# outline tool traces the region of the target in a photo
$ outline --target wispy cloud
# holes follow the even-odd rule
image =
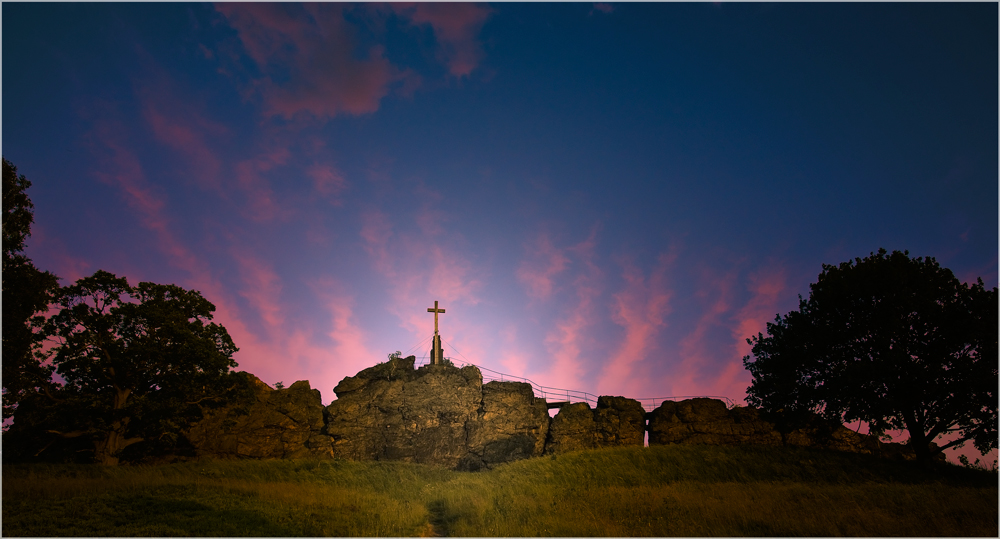
[[[527,246],[528,257],[522,261],[516,272],[517,279],[526,287],[527,296],[532,299],[544,300],[551,296],[553,289],[553,281],[555,277],[566,269],[570,260],[563,251],[553,246],[548,234],[543,232],[537,236],[533,242]]]
[[[765,331],[767,323],[773,321],[775,316],[778,312],[778,305],[787,288],[785,272],[783,268],[773,265],[762,269],[747,276],[747,289],[752,294],[747,303],[736,313],[734,321],[733,337],[735,341],[735,353],[741,357],[749,353],[750,349],[746,339]]]
[[[599,225],[595,225],[586,240],[566,248],[564,252],[573,260],[576,270],[568,287],[572,292],[572,297],[565,300],[569,307],[563,310],[563,314],[546,333],[544,344],[550,356],[552,367],[539,376],[541,383],[551,386],[561,385],[567,389],[579,389],[584,387],[584,377],[591,369],[596,359],[592,330],[600,317],[595,304],[603,290],[603,272],[595,261]]]
[[[478,35],[492,11],[488,6],[469,3],[395,3],[391,4],[398,14],[408,17],[414,24],[431,26],[438,43],[437,57],[447,67],[450,74],[456,77],[468,76],[481,62],[483,55],[482,47],[478,39]]]
[[[728,343],[719,343],[719,334],[731,334],[731,330],[726,331],[726,314],[732,309],[734,288],[738,281],[739,273],[738,268],[732,267],[722,273],[706,264],[702,264],[698,269],[697,289],[695,295],[703,309],[698,317],[693,329],[680,342],[679,356],[680,362],[669,375],[669,387],[674,395],[711,395],[727,389],[718,383],[719,370],[725,370],[732,361],[739,363],[738,358],[727,359],[719,349],[732,350]]]
[[[256,89],[262,97],[266,115],[292,118],[301,112],[325,119],[341,114],[359,115],[373,112],[379,108],[380,100],[390,92],[391,85],[407,77],[407,71],[395,68],[385,56],[383,45],[373,45],[361,51],[353,34],[353,28],[344,18],[344,4],[309,4],[305,5],[274,3],[217,3],[216,8],[237,31],[246,53],[256,64],[261,76],[256,83]]]
[[[316,192],[325,197],[331,200],[334,205],[338,206],[342,205],[342,201],[338,196],[348,188],[348,182],[337,168],[331,164],[316,164],[307,169],[307,174],[313,181],[313,185]]]
[[[284,308],[281,303],[282,283],[272,265],[251,255],[247,248],[234,246],[229,253],[237,263],[237,268],[243,284],[238,290],[238,294],[247,300],[251,308],[250,311],[258,316],[263,325],[262,329],[265,335],[272,339],[277,338],[285,331],[285,321]]]
[[[475,266],[461,250],[464,240],[461,234],[439,225],[441,195],[419,184],[413,187],[413,197],[419,208],[413,213],[390,215],[376,208],[362,213],[360,235],[373,268],[386,282],[390,304],[389,311],[399,319],[401,327],[412,333],[415,340],[424,337],[428,326],[426,309],[434,300],[471,307],[480,303],[479,292],[489,273],[485,268]],[[476,350],[482,343],[474,345],[470,343],[467,349]],[[473,329],[467,328],[466,334],[471,334]]]
[[[609,3],[605,3],[597,2],[599,3],[594,3],[589,15],[592,15],[597,12],[608,14],[612,13],[614,10],[614,6]]]
[[[670,301],[673,294],[666,286],[666,275],[676,259],[676,254],[661,254],[648,279],[644,276],[642,270],[630,261],[623,261],[624,289],[613,295],[614,301],[612,320],[625,329],[624,342],[615,345],[613,353],[604,368],[598,387],[604,392],[636,396],[652,388],[647,388],[647,379],[636,372],[635,367],[649,358],[650,354],[656,351],[659,333],[666,325],[666,318],[671,312]]]

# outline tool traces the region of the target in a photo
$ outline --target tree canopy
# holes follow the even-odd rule
[[[908,252],[880,250],[865,258],[824,267],[816,283],[811,284],[808,301],[799,297],[799,308],[767,325],[767,338],[760,333],[748,340],[753,352],[742,360],[753,377],[746,401],[766,411],[813,412],[843,422],[866,421],[874,432],[905,428],[918,460],[929,461],[935,452],[970,441],[983,453],[997,447],[998,327],[997,287],[987,291],[980,278],[975,285],[961,284],[949,269],[940,267],[934,258],[910,258]],[[934,450],[931,443],[944,433],[956,437]]]
[[[47,396],[37,395],[34,404],[15,416],[15,426],[43,428],[52,438],[86,438],[93,442],[95,461],[106,464],[116,464],[125,448],[142,441],[174,439],[188,421],[200,417],[200,406],[222,399],[227,392],[240,390],[240,377],[229,376],[236,363],[232,358],[237,349],[224,327],[211,322],[215,307],[198,292],[171,285],[143,282],[134,287],[112,273],[100,271],[58,291],[55,298],[60,310],[48,320],[46,332],[56,340],[51,359],[64,384]]]
[[[17,168],[4,157],[3,162],[2,272],[2,343],[3,419],[11,417],[17,405],[24,396],[50,383],[51,369],[42,364],[36,354],[44,338],[40,330],[43,319],[40,315],[47,307],[58,284],[57,276],[38,270],[23,252],[33,221],[33,205],[26,191],[32,185],[25,176],[17,174]]]

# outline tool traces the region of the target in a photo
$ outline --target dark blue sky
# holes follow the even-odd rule
[[[822,268],[884,248],[935,257],[961,279],[996,286],[998,241],[998,47],[996,3],[672,4],[189,4],[3,3],[2,151],[33,183],[36,223],[27,250],[38,266],[70,281],[103,269],[138,280],[178,284],[203,291],[238,344],[240,366],[270,383],[309,379],[328,403],[335,383],[399,350],[426,355],[434,321],[425,309],[439,300],[446,354],[549,386],[636,397],[722,395],[740,401],[750,380],[741,363],[749,338],[778,314],[794,309]]]

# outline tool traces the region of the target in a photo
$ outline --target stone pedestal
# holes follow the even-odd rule
[[[433,339],[432,347],[430,351],[430,364],[443,364],[443,360],[444,358],[440,335],[435,335]]]

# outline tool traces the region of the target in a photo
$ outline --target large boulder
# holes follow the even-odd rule
[[[858,453],[869,453],[891,458],[913,460],[913,450],[905,444],[879,442],[875,437],[858,433],[836,422],[832,422],[814,414],[770,414],[765,416],[755,408],[736,406],[729,410],[721,400],[699,398],[676,402],[667,401],[648,415],[649,445],[663,445],[672,443],[718,445],[753,444],[758,445],[811,447]]]
[[[333,456],[330,438],[322,433],[324,425],[324,409],[319,391],[311,388],[308,381],[299,381],[284,389],[274,390],[255,377],[250,377],[254,395],[249,403],[236,403],[208,413],[201,420],[184,433],[198,457],[231,458],[329,458]]]
[[[633,445],[643,446],[646,426],[645,411],[640,402],[634,399],[615,396],[600,396],[594,414],[596,446],[601,447]]]
[[[467,425],[468,453],[458,467],[464,470],[475,470],[491,467],[495,464],[543,455],[550,422],[546,401],[535,397],[531,385],[526,383],[493,381],[482,386],[482,398],[477,418]]]
[[[750,443],[769,445],[782,445],[781,435],[775,432],[773,424],[763,421],[753,408],[735,408],[730,411],[722,400],[703,398],[696,398],[677,402],[667,400],[649,414],[648,428],[650,445],[662,445],[675,443],[696,444],[727,445]]]
[[[467,424],[477,420],[482,399],[482,375],[476,367],[468,366],[461,369],[445,364],[429,365],[413,370],[414,356],[403,359],[394,359],[343,379],[335,389],[338,398],[327,407],[328,421],[325,433],[333,438],[333,452],[336,457],[357,460],[392,460],[436,464],[454,468],[467,455]]]
[[[545,454],[555,454],[592,448],[596,448],[596,426],[593,412],[587,402],[565,404],[552,419],[545,448]]]

